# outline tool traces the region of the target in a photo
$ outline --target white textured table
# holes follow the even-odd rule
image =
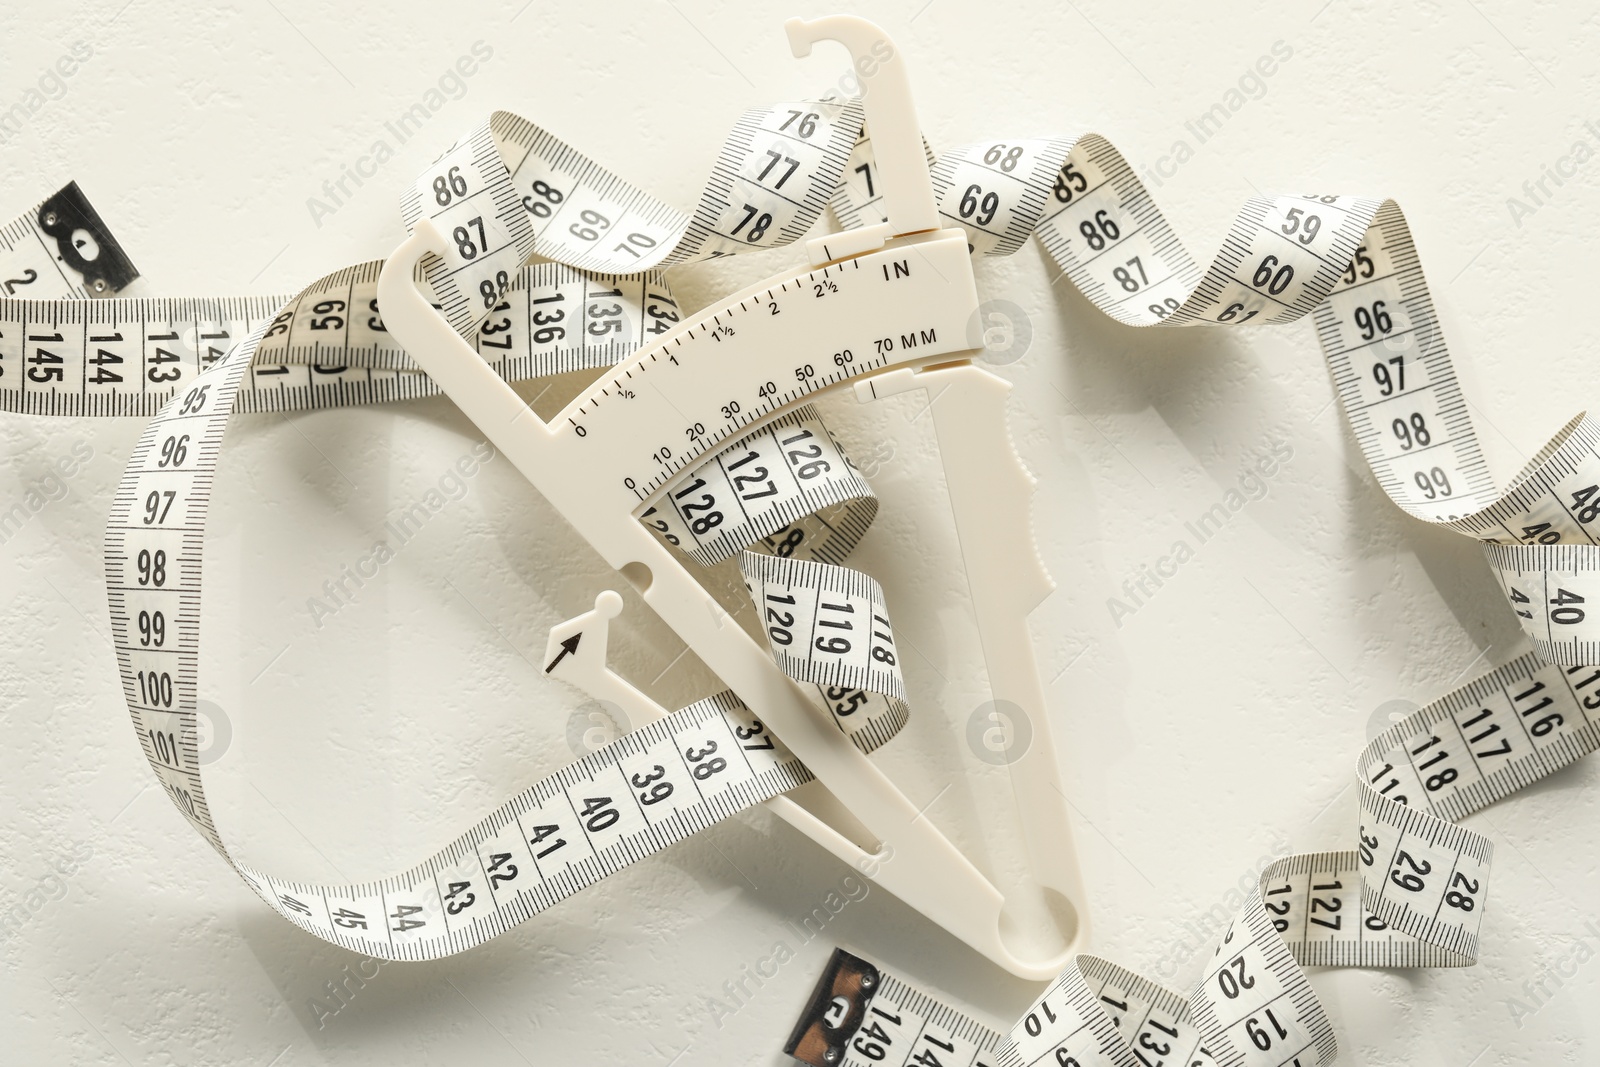
[[[849,903],[811,943],[792,932],[845,871],[764,813],[716,828],[466,955],[426,965],[374,964],[303,935],[262,908],[155,790],[128,727],[107,645],[99,547],[103,517],[138,423],[0,418],[0,511],[43,484],[50,499],[0,543],[0,803],[0,988],[8,1063],[245,1063],[781,1063],[780,1042],[833,943],[843,943],[1000,1023],[1032,996],[877,889]],[[1375,713],[1392,701],[1423,702],[1521,646],[1476,547],[1404,518],[1373,485],[1339,419],[1309,324],[1244,332],[1133,332],[1101,318],[1030,248],[978,267],[981,287],[1029,309],[1035,341],[1013,378],[1017,445],[1041,482],[1035,513],[1041,551],[1061,586],[1034,619],[1102,953],[1176,983],[1193,971],[1233,887],[1270,853],[1350,846],[1353,762]],[[1592,127],[1600,22],[1575,6],[1467,2],[1400,14],[1345,3],[1073,5],[914,2],[868,9],[909,57],[926,133],[937,147],[988,137],[1102,131],[1160,180],[1157,196],[1196,254],[1208,255],[1251,190],[1390,194],[1406,207],[1494,467],[1504,478],[1600,386],[1588,353],[1600,127]],[[294,0],[197,10],[167,0],[93,0],[70,11],[11,8],[0,14],[0,168],[8,216],[75,177],[143,269],[142,294],[285,292],[324,270],[386,253],[398,239],[397,193],[412,174],[491,107],[519,110],[664,198],[688,207],[725,131],[743,107],[825,86],[825,66],[789,59],[779,17],[746,5],[390,4],[381,20]],[[445,402],[236,421],[209,544],[204,687],[232,727],[214,767],[221,822],[247,860],[302,877],[386,874],[569,755],[569,719],[582,698],[544,679],[535,664],[548,624],[585,608],[607,573],[503,462],[485,464],[351,602],[315,624],[306,602],[372,547],[389,515],[423,497],[477,438]],[[1498,847],[1482,962],[1465,971],[1319,974],[1347,1064],[1597,1063],[1600,929],[1600,769],[1590,760],[1473,819]],[[909,404],[866,409],[832,398],[824,408],[857,452],[875,455],[885,511],[856,562],[882,579],[914,656],[907,672],[917,718],[880,759],[952,834],[982,852],[964,727],[985,692],[971,624],[945,571],[955,552],[927,425]],[[635,608],[625,618],[620,665],[670,705],[712,684],[673,637]],[[800,258],[793,250],[681,270],[678,292],[693,307]],[[1278,471],[1203,545],[1186,530],[1274,448]],[[1135,612],[1114,619],[1106,601],[1183,539],[1194,554]],[[33,110],[26,91],[80,39],[93,53]],[[744,977],[785,938],[798,955],[760,983]],[[469,79],[439,81],[480,40],[493,50]],[[402,141],[387,124],[419,102],[430,117]],[[75,457],[72,477],[47,481],[59,458]],[[1222,103],[1203,140],[1191,122]],[[1275,52],[1271,77],[1244,76]]]

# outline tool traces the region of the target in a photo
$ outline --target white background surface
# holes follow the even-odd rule
[[[1017,445],[1040,481],[1034,524],[1059,590],[1033,618],[1102,954],[1178,985],[1199,965],[1195,928],[1265,853],[1349,847],[1354,827],[1353,763],[1375,708],[1394,699],[1424,702],[1522,649],[1475,546],[1405,518],[1376,490],[1342,426],[1309,324],[1249,331],[1132,332],[1098,316],[1030,246],[1010,260],[979,263],[980,289],[1028,308],[1036,338],[1013,378]],[[26,921],[0,940],[6,1062],[56,1064],[771,1063],[833,942],[845,944],[1000,1024],[1034,995],[876,889],[803,948],[783,926],[816,906],[844,869],[763,813],[713,829],[465,955],[430,964],[387,964],[330,1018],[309,1007],[356,957],[298,932],[262,907],[155,790],[128,728],[108,644],[98,545],[105,511],[138,422],[0,418],[0,507],[9,507],[80,441],[94,457],[0,552],[1,906],[25,905]],[[96,54],[0,153],[7,218],[76,177],[143,270],[142,294],[284,293],[330,268],[383,255],[401,237],[395,200],[412,173],[494,106],[518,110],[662,197],[689,207],[724,133],[744,107],[831,85],[837,57],[791,60],[774,10],[747,4],[383,4],[384,13],[292,0],[209,5],[97,0],[70,10],[13,7],[0,14],[0,108],[78,39]],[[925,132],[935,144],[1098,130],[1150,166],[1279,39],[1294,54],[1155,194],[1197,255],[1208,256],[1251,190],[1390,194],[1406,207],[1488,451],[1503,480],[1600,387],[1588,353],[1600,163],[1589,163],[1518,225],[1505,201],[1582,140],[1599,79],[1600,18],[1574,4],[1295,4],[913,3],[857,8],[882,22],[910,62]],[[477,439],[447,403],[236,420],[208,541],[204,689],[232,721],[233,742],[213,766],[218,819],[244,859],[290,876],[367,878],[407,866],[494,804],[568,758],[567,719],[582,698],[540,676],[545,627],[582,609],[611,578],[503,461],[487,465],[354,603],[316,630],[305,603]],[[1471,820],[1498,848],[1481,963],[1467,971],[1317,973],[1347,1064],[1599,1063],[1600,937],[1584,928],[1600,895],[1600,771],[1588,760]],[[917,719],[880,757],[930,816],[983,856],[978,764],[964,742],[967,717],[984,697],[981,663],[961,597],[928,428],[909,404],[860,409],[841,397],[824,407],[856,454],[879,454],[884,513],[856,560],[886,584],[899,630],[920,651],[907,668]],[[1125,577],[1167,551],[1274,438],[1294,452],[1270,487],[1119,629],[1105,606]],[[398,155],[319,227],[305,205],[480,38],[495,55]],[[714,684],[637,605],[624,617],[619,664],[666,703],[683,703]],[[677,293],[692,307],[799,260],[792,250],[679,270]],[[706,1003],[787,935],[800,954],[728,1018]],[[1510,1002],[1557,965],[1577,976],[1546,980],[1547,1002],[1519,1021]],[[76,854],[78,870],[57,882],[50,866]]]

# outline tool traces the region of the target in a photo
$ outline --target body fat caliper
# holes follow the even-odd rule
[[[425,218],[386,262],[377,292],[389,333],[494,444],[876,840],[871,851],[787,796],[767,801],[778,814],[835,855],[868,871],[879,884],[1006,970],[1037,981],[1053,977],[1086,940],[1088,920],[1026,616],[1052,588],[1032,544],[1029,510],[1032,481],[1014,452],[1004,418],[1008,383],[976,365],[968,332],[979,304],[966,233],[941,226],[903,59],[874,24],[848,15],[785,24],[792,49],[801,58],[823,39],[843,43],[858,62],[886,222],[809,241],[811,272],[768,279],[731,296],[711,313],[679,325],[607,372],[549,421],[541,419],[429,302],[412,279],[425,258],[449,254],[446,238]],[[911,390],[927,391],[994,699],[1028,717],[1035,740],[1009,767],[1032,876],[1052,896],[1064,943],[1041,958],[1012,949],[1002,919],[1006,898],[836,725],[755,640],[727,616],[674,550],[641,521],[676,474],[730,441],[790,412],[815,394],[847,385],[864,401]],[[650,718],[664,712],[604,665],[604,627],[622,606],[615,593],[602,593],[592,610],[551,633],[552,660],[569,647],[562,677]],[[765,568],[756,583],[802,581]],[[847,350],[852,358],[842,366],[828,357]]]

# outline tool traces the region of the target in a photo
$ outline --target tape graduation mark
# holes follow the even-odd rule
[[[967,228],[974,253],[1008,254],[1033,234],[1097,308],[1132,326],[1281,322],[1313,314],[1344,411],[1380,484],[1407,512],[1480,539],[1536,650],[1412,715],[1371,744],[1358,761],[1362,811],[1357,851],[1290,858],[1270,868],[1189,1004],[1193,1022],[1218,1062],[1325,1060],[1333,1053],[1326,1022],[1295,962],[1379,965],[1465,964],[1475,957],[1491,847],[1453,821],[1594,749],[1597,680],[1586,606],[1599,591],[1590,526],[1600,514],[1600,428],[1577,419],[1498,497],[1480,453],[1403,216],[1392,202],[1333,196],[1252,197],[1207,269],[1190,258],[1120,154],[1097,134],[1078,138],[977,144],[938,157],[933,167],[941,214]],[[205,803],[194,745],[201,538],[221,436],[232,410],[285,410],[422,396],[433,388],[386,339],[372,293],[377,263],[335,271],[288,300],[0,301],[0,407],[45,414],[159,414],[133,454],[107,529],[107,582],[125,692],[147,757],[182,812],[227,856]],[[454,245],[422,271],[442,311],[507,378],[533,377],[614,362],[679,317],[657,267],[790,241],[812,225],[828,201],[847,223],[873,220],[873,159],[854,103],[803,102],[748,112],[728,140],[696,212],[685,216],[635,190],[533,125],[499,112],[424,172],[402,202],[408,223],[428,216]],[[740,709],[712,697],[543,781],[409,874],[361,887],[312,887],[241,872],[274,908],[318,935],[392,958],[423,958],[473,945],[622,864],[805,775]],[[751,435],[664,484],[640,509],[658,533],[708,562],[760,543],[777,554],[842,559],[876,506],[833,439],[809,412]],[[1061,977],[1010,1047],[1025,1062],[1050,1039],[1061,1063],[1074,1033],[1106,1034],[1096,1018],[1042,1011],[1052,995],[1074,1004],[1097,963],[1083,962]],[[753,596],[814,581],[835,598],[882,599],[839,568],[782,568],[743,558]],[[774,650],[800,677],[820,682],[841,725],[860,704],[832,697],[866,681]],[[875,691],[858,744],[891,734],[904,701],[880,678]],[[735,764],[696,741],[740,746],[747,792],[700,784]],[[511,890],[512,868],[536,874],[536,888]],[[827,638],[817,610],[805,645]],[[585,853],[575,865],[540,847]],[[535,249],[561,262],[523,266]]]

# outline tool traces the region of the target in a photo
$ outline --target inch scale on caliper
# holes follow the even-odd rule
[[[621,437],[664,442],[641,458],[619,457],[620,485],[638,501],[647,500],[681,470],[747,426],[792,407],[818,392],[890,366],[922,364],[970,348],[965,336],[968,316],[975,307],[965,245],[944,234],[911,246],[850,260],[769,287],[760,285],[735,296],[711,318],[667,335],[662,343],[617,366],[604,385],[574,402],[554,420],[570,461],[587,464],[612,460],[595,441]],[[795,346],[785,336],[805,336],[806,361],[793,365],[784,358]],[[656,389],[666,404],[635,403],[644,389]],[[866,322],[905,325],[870,337]],[[943,279],[965,277],[970,281],[965,292]]]

